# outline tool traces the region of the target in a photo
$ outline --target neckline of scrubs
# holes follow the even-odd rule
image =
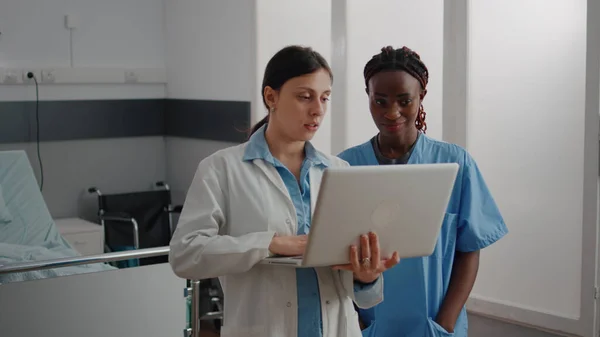
[[[425,138],[428,137],[424,134],[420,134],[415,143],[412,150],[412,153],[405,165],[418,163],[418,159],[420,159],[421,148]],[[379,166],[379,162],[375,153],[375,150],[370,140],[363,144],[363,147],[366,147],[366,153],[368,157],[368,162],[377,163]]]

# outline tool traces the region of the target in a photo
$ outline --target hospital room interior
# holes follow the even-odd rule
[[[185,279],[175,275],[168,261],[169,244],[199,162],[218,151],[248,141],[248,130],[267,114],[260,92],[267,61],[279,50],[288,45],[309,46],[321,53],[331,66],[334,77],[328,111],[311,143],[323,153],[334,155],[365,142],[378,132],[370,112],[363,74],[365,63],[384,46],[407,47],[418,53],[430,72],[425,106],[428,137],[463,147],[477,162],[510,232],[495,244],[482,250],[475,284],[466,303],[469,337],[600,337],[598,207],[600,84],[600,0],[201,0],[0,0],[0,336],[122,337],[219,336],[223,318],[224,295],[219,279]]]

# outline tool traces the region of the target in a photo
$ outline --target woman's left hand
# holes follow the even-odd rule
[[[364,283],[371,283],[378,279],[381,273],[399,263],[399,257],[397,252],[394,252],[391,257],[382,259],[380,253],[380,248],[377,234],[371,232],[367,235],[363,234],[360,238],[360,253],[358,247],[352,245],[350,248],[350,264],[345,265],[335,266],[334,269],[343,270],[351,270],[354,274],[354,279]]]

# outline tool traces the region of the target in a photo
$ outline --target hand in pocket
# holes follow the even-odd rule
[[[428,319],[428,328],[429,336],[427,337],[450,337],[454,336],[454,333],[451,333],[445,330],[445,329],[432,319]]]

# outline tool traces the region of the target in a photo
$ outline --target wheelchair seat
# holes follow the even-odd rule
[[[155,190],[112,194],[104,194],[96,187],[89,188],[88,192],[98,194],[98,221],[104,226],[105,240],[105,249],[109,252],[168,246],[171,239],[174,228],[172,217],[173,213],[180,213],[183,206],[171,206],[171,193],[168,185],[163,182],[157,182]],[[169,262],[167,256],[161,256],[126,261],[116,264],[120,268]]]

